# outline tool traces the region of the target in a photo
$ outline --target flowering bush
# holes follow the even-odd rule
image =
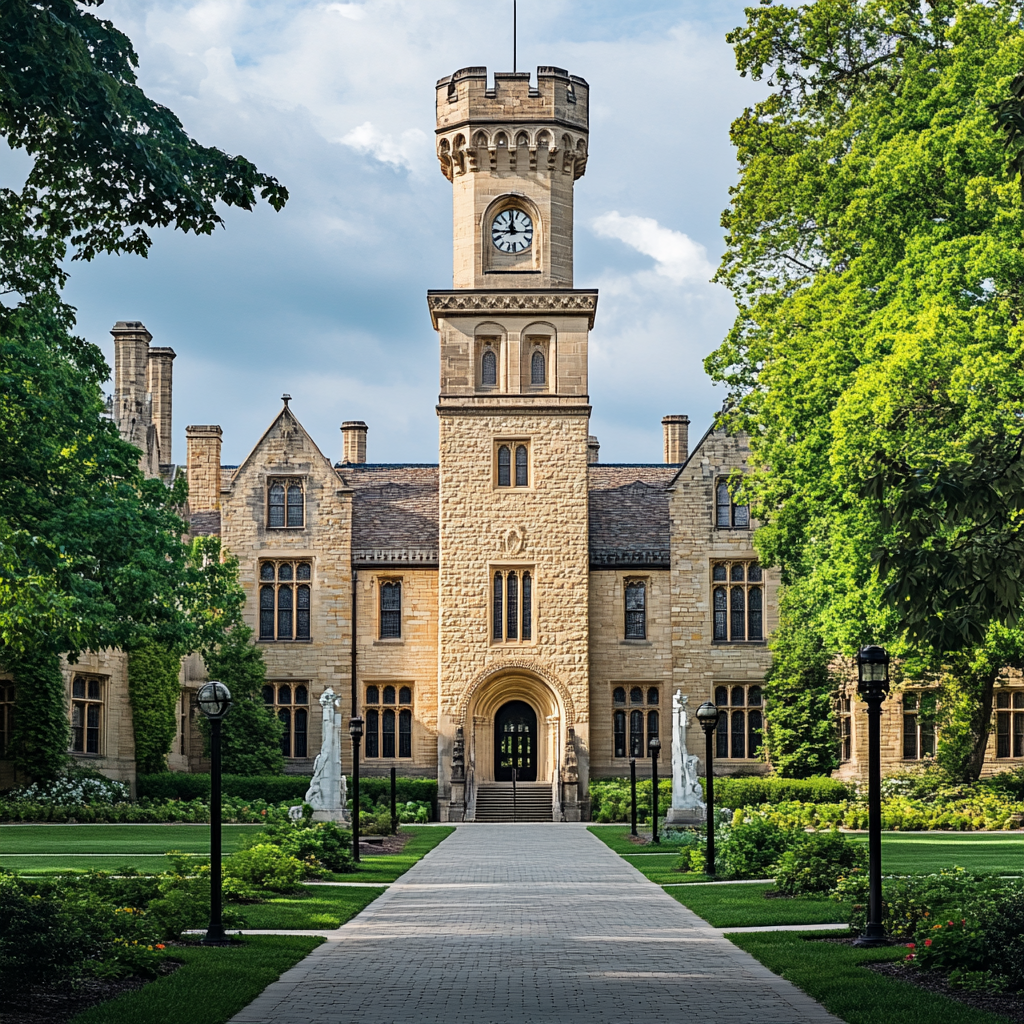
[[[130,789],[127,783],[111,780],[92,770],[76,768],[48,784],[38,783],[5,794],[8,800],[25,802],[45,806],[70,807],[80,805],[111,805],[128,802],[130,795]]]
[[[187,801],[177,800],[140,800],[135,803],[97,804],[59,804],[17,799],[1,799],[0,804],[0,821],[17,822],[138,823],[205,823],[210,821],[210,810],[208,801],[197,799]],[[238,798],[225,798],[222,802],[222,821],[226,823],[259,823],[271,821],[284,821],[288,819],[289,803],[270,804],[261,800],[249,801]]]

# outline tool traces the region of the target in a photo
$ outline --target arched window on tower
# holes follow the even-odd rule
[[[545,357],[542,350],[538,349],[533,352],[531,359],[531,385],[537,386],[546,384],[546,374]]]
[[[497,385],[497,359],[496,354],[493,349],[487,348],[482,355],[481,370],[481,385],[484,387],[493,387]]]

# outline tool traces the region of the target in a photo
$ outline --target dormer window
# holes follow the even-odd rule
[[[304,496],[302,480],[271,480],[268,490],[268,509],[267,522],[268,528],[278,529],[283,528],[302,528],[304,524]]]

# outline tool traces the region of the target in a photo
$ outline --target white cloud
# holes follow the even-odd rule
[[[329,11],[335,12],[348,19],[353,20],[360,20],[365,17],[366,11],[362,5],[354,3],[332,3],[326,5],[325,9]]]
[[[597,235],[621,241],[656,261],[656,272],[680,284],[687,282],[707,282],[714,272],[704,246],[694,241],[685,234],[662,226],[653,218],[632,215],[624,217],[616,211],[611,211],[594,219],[591,226]]]
[[[390,134],[382,133],[371,121],[366,121],[341,137],[338,141],[362,154],[371,156],[381,162],[412,170],[422,167],[426,150],[426,134],[418,129],[409,129],[401,133],[397,140]]]

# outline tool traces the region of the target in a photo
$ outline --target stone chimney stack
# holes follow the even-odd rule
[[[152,420],[156,424],[160,451],[160,463],[166,465],[172,463],[172,365],[175,356],[174,350],[167,347],[150,347],[148,351],[147,388],[152,400]]]
[[[219,510],[221,482],[221,451],[222,431],[219,425],[192,425],[186,427],[187,455],[187,477],[189,489],[189,507],[192,512]]]
[[[366,462],[368,425],[362,421],[344,421],[340,428],[343,434],[343,455],[342,462],[348,464],[361,464]]]
[[[118,321],[111,330],[114,340],[115,351],[114,364],[114,400],[113,415],[123,438],[145,451],[149,423],[148,352],[152,337],[141,321]]]
[[[588,435],[587,448],[587,460],[588,464],[597,464],[599,461],[599,451],[600,445],[596,436],[592,435]]]
[[[688,435],[689,417],[685,415],[666,415],[662,420],[664,435],[664,463],[669,464],[681,464],[687,461],[688,455]]]

